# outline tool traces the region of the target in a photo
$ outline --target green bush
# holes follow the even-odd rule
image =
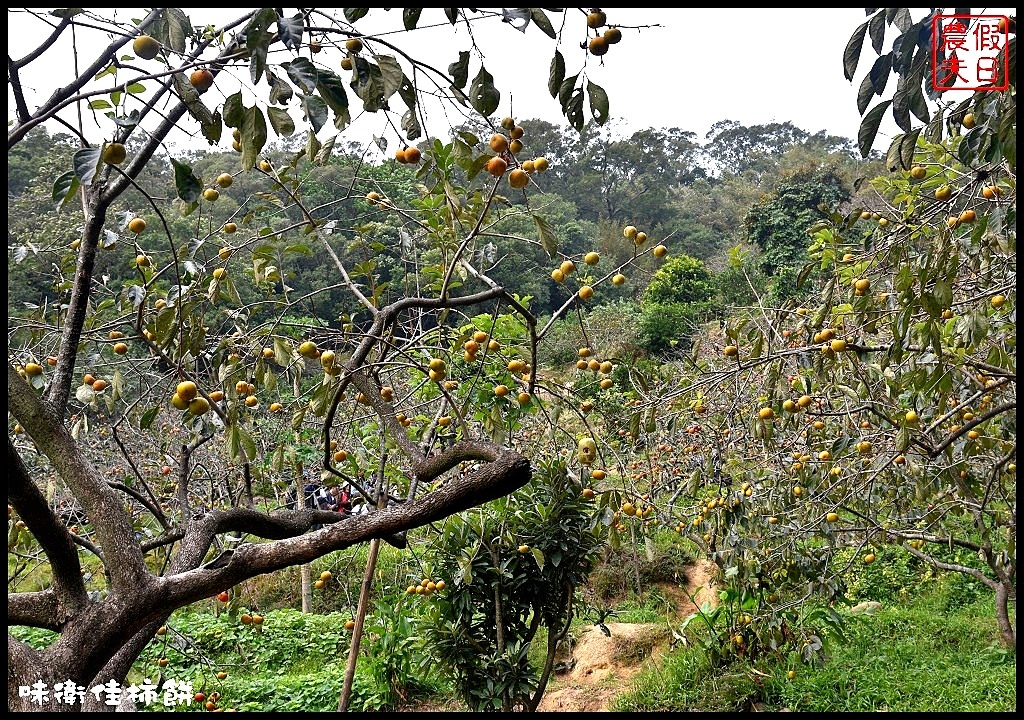
[[[624,361],[636,357],[641,351],[637,318],[640,312],[639,304],[626,300],[619,300],[595,306],[587,316],[588,335],[584,336],[579,320],[575,315],[556,321],[538,348],[538,361],[546,367],[559,367],[573,364],[578,360],[577,349],[589,344],[601,358]],[[542,328],[547,320],[542,319],[538,324]]]
[[[670,258],[654,274],[643,296],[643,304],[648,305],[661,305],[672,304],[697,305],[713,301],[718,290],[714,273],[707,269],[700,260],[684,254],[679,254]]]
[[[644,303],[639,320],[638,344],[648,353],[659,354],[672,350],[686,350],[690,345],[690,339],[698,330],[700,326],[710,315],[714,308],[714,304],[709,302],[683,304],[679,303],[668,303],[662,304]]]
[[[471,710],[508,710],[531,707],[541,672],[528,662],[533,641],[549,633],[560,633],[567,628],[577,589],[585,582],[603,542],[603,525],[594,526],[593,505],[581,497],[583,487],[561,460],[535,461],[534,477],[524,488],[480,508],[450,517],[424,561],[447,583],[443,592],[436,595],[426,610],[423,633],[433,652],[424,662],[442,669],[455,684],[462,698]]]
[[[925,569],[919,561],[898,547],[889,547],[876,551],[876,560],[870,565],[864,564],[859,557],[854,558],[849,571],[845,576],[847,583],[847,595],[851,601],[857,602],[867,600],[883,602],[896,600],[911,594],[916,594],[922,584],[927,581]],[[853,554],[851,550],[838,553],[835,561],[837,567]]]

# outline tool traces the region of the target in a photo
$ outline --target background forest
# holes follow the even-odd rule
[[[614,128],[589,124],[582,133],[543,121],[524,120],[529,152],[551,160],[540,205],[563,254],[573,257],[594,250],[621,266],[633,252],[621,242],[622,226],[642,223],[651,237],[671,246],[673,262],[664,267],[664,280],[649,290],[653,273],[664,265],[650,258],[620,285],[608,288],[592,311],[609,321],[613,316],[634,320],[613,331],[624,343],[615,354],[657,356],[692,334],[699,322],[719,317],[729,305],[746,305],[765,291],[772,302],[797,297],[796,275],[806,261],[807,228],[822,215],[821,204],[838,211],[864,199],[856,189],[882,168],[881,159],[860,160],[852,140],[808,133],[789,122],[748,128],[727,120],[715,124],[702,141],[691,132],[653,128],[620,138]],[[46,250],[54,264],[72,248],[53,244],[53,233],[60,228],[72,239],[80,220],[71,208],[46,226],[47,243],[40,242],[38,216],[52,211],[48,171],[66,167],[75,148],[69,136],[37,130],[10,153],[9,188],[12,244]],[[358,177],[379,185],[393,198],[413,198],[417,172],[393,160],[380,163],[377,148],[335,148],[326,164],[301,167],[301,184],[318,221],[339,223],[344,218],[368,216],[362,199],[338,200]],[[258,248],[278,270],[277,290],[287,289],[297,299],[328,287],[306,302],[297,302],[293,312],[339,330],[343,316],[358,315],[358,306],[339,288],[332,292],[332,269],[314,255],[282,243]],[[502,260],[493,277],[500,283],[516,277],[537,314],[551,316],[573,293],[550,281],[546,252],[535,244],[515,243],[502,248]],[[200,221],[209,224],[266,222],[278,227],[301,221],[299,211],[260,205],[258,178],[241,176]],[[15,252],[8,294],[11,312],[57,299],[51,282],[17,260],[26,257]],[[195,152],[187,158],[200,176],[214,176],[231,171],[237,156],[230,151]],[[519,213],[527,200],[510,196],[499,232],[510,236],[535,234],[532,221]],[[375,265],[386,298],[401,297],[410,270],[382,259]],[[100,256],[98,268],[113,286],[129,281],[132,271],[111,254]],[[173,176],[155,166],[140,184],[170,199],[174,196]],[[377,242],[394,246],[402,243],[400,223],[377,220],[372,229]],[[144,211],[145,198],[129,190],[116,212],[126,215]],[[303,148],[299,140],[268,149],[268,156],[281,163]],[[259,285],[237,284],[242,303],[258,309]],[[348,249],[375,263],[376,251],[355,237]],[[179,217],[175,230],[185,237],[199,218]],[[497,243],[482,248],[480,261],[496,263]],[[141,252],[153,251],[139,238]]]

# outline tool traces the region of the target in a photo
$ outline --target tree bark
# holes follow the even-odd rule
[[[1015,627],[1009,616],[1009,605],[1012,599],[1015,603],[1015,594],[1010,586],[1003,582],[995,584],[995,608],[1001,643],[1006,647],[1015,650]]]
[[[312,592],[311,567],[309,563],[303,563],[300,567],[301,589],[301,604],[303,613],[312,613]]]
[[[339,699],[338,712],[347,712],[359,653],[364,622],[367,614],[374,573],[376,569],[380,542],[377,538],[370,542],[368,559],[361,586],[357,609],[357,614],[352,632],[352,638],[342,690]]]

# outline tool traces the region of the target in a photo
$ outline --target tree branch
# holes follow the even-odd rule
[[[112,580],[113,589],[128,593],[136,591],[149,577],[142,553],[135,538],[132,523],[125,512],[121,496],[109,486],[82,453],[77,443],[50,404],[38,397],[9,361],[8,366],[8,407],[66,482],[93,523],[94,532],[107,560],[106,566]]]
[[[462,459],[491,460],[466,476],[449,480],[439,488],[412,503],[389,507],[367,515],[338,517],[338,513],[307,511],[306,517],[319,522],[333,515],[334,524],[317,531],[267,544],[244,545],[236,550],[224,566],[213,569],[201,568],[158,580],[151,591],[175,607],[186,605],[249,578],[313,560],[326,554],[377,538],[384,539],[507,495],[529,482],[531,475],[529,460],[518,453],[481,441],[464,444],[459,456],[449,451],[436,465],[452,467]],[[231,530],[268,530],[266,516],[240,507],[229,511],[214,510],[208,515],[201,534]],[[279,527],[302,514],[300,510],[272,515]],[[182,547],[191,544],[187,537]]]
[[[7,626],[21,625],[59,631],[63,622],[57,621],[57,614],[59,610],[58,598],[52,589],[42,591],[22,593],[23,592],[8,593]]]
[[[58,605],[54,618],[58,625],[76,613],[80,607],[89,602],[81,574],[81,567],[76,548],[66,527],[60,522],[31,477],[20,455],[8,436],[8,498],[39,543],[52,568],[52,589]]]
[[[27,121],[20,122],[8,132],[8,150],[15,146],[34,127],[45,121],[50,114],[65,100],[81,89],[115,57],[119,49],[132,38],[126,36],[118,36],[104,48],[90,66],[81,70],[71,83],[55,91],[48,100],[43,103]],[[139,24],[140,30],[148,27],[160,15],[161,9],[154,9]],[[30,54],[29,60],[34,59]]]

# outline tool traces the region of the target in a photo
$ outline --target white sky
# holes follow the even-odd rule
[[[714,122],[727,119],[749,125],[788,121],[812,133],[820,131],[855,139],[861,119],[856,109],[856,92],[862,77],[877,57],[866,40],[857,75],[851,84],[842,73],[842,53],[851,34],[867,17],[862,8],[693,9],[605,8],[610,23],[623,27],[623,40],[609,50],[602,63],[579,48],[586,29],[582,12],[569,8],[562,47],[569,77],[577,72],[585,59],[588,77],[608,91],[612,118],[623,131],[652,127],[691,130],[702,140]],[[496,19],[474,26],[473,33],[486,54],[485,65],[503,94],[498,114],[563,123],[559,105],[546,91],[548,67],[555,48],[552,41],[532,25],[523,34]],[[445,70],[465,45],[468,32],[460,25],[454,35],[440,8],[423,10],[419,30],[384,36],[414,54],[426,56],[434,66]],[[15,58],[23,57],[48,31],[25,13],[8,12],[8,53]],[[26,75],[24,83],[46,97],[61,73],[73,66],[67,48],[53,47],[35,65],[43,72]],[[358,118],[338,139],[366,141],[374,135],[388,132],[380,114]],[[355,25],[366,33],[378,22],[393,30],[401,28],[400,11],[375,9]],[[237,10],[184,8],[194,25],[233,19],[242,13]],[[874,147],[884,151],[898,130],[887,112]],[[87,136],[99,139],[112,131],[104,117],[99,128],[87,114],[85,121]],[[325,51],[313,57],[340,72],[340,53]],[[219,84],[202,98],[211,106],[235,89],[223,87]],[[121,21],[144,16],[141,9],[110,10]],[[1015,13],[1015,9],[975,9],[975,13]],[[321,133],[321,140],[335,132],[329,122]],[[80,49],[88,50],[90,41],[80,34]],[[470,63],[470,79],[476,74],[477,58]],[[946,93],[948,98],[960,101],[964,93]],[[428,122],[444,118],[432,109]],[[9,91],[8,120],[14,116]],[[897,84],[890,78],[888,98]],[[917,20],[926,10],[912,10]],[[890,27],[886,51],[895,31]],[[358,99],[349,94],[353,111]],[[549,13],[555,22],[562,14]],[[265,87],[258,96],[266,100]]]

